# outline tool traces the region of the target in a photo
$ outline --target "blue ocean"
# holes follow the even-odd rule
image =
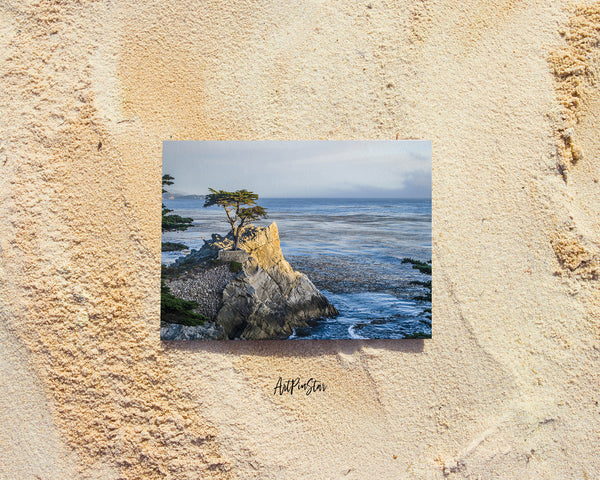
[[[317,322],[307,330],[295,331],[291,338],[312,339],[370,339],[375,338],[398,339],[413,335],[431,335],[431,303],[425,297],[427,290],[416,282],[429,282],[432,277],[421,273],[401,259],[408,257],[425,262],[431,260],[431,200],[377,199],[288,199],[261,198],[258,203],[267,209],[269,217],[254,224],[266,226],[273,221],[277,222],[283,254],[293,268],[306,274],[341,314],[337,317]],[[191,248],[199,249],[203,244],[203,238],[210,239],[212,233],[226,234],[229,229],[223,210],[217,207],[204,208],[202,198],[163,198],[163,203],[176,214],[194,219],[193,226],[184,232],[163,232],[163,241],[184,243]],[[164,252],[161,260],[168,265],[187,252]]]

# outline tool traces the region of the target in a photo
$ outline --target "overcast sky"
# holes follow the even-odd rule
[[[255,192],[261,197],[328,197],[431,198],[431,142],[427,141],[163,141],[163,174],[169,174],[174,177],[174,185],[167,187],[168,192],[184,194],[208,194],[208,188],[228,190],[246,189]]]

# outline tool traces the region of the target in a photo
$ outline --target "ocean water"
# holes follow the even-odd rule
[[[403,257],[409,257],[424,261],[431,260],[431,200],[376,199],[260,199],[258,203],[267,209],[269,218],[254,223],[261,226],[277,221],[283,254],[293,268],[306,274],[340,312],[338,317],[315,322],[311,328],[295,331],[291,338],[314,339],[381,338],[399,338],[418,333],[431,335],[430,302],[415,298],[426,294],[425,288],[410,282],[432,280],[402,261]],[[217,207],[203,208],[203,199],[177,198],[162,200],[176,214],[193,218],[194,222],[191,228],[182,232],[164,232],[163,241],[180,242],[197,249],[203,245],[203,238],[209,239],[212,233],[226,234],[229,229],[223,210]],[[166,252],[162,254],[162,262],[169,265],[184,252]]]

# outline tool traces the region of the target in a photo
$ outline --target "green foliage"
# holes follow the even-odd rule
[[[233,192],[209,188],[210,193],[205,198],[204,208],[216,205],[224,208],[234,239],[233,251],[238,249],[239,239],[245,226],[254,220],[267,217],[266,209],[255,204],[259,195],[244,189]]]
[[[180,231],[185,230],[191,226],[193,219],[188,217],[182,217],[178,215],[169,215],[172,210],[167,208],[163,203],[162,206],[162,231]],[[175,178],[167,174],[162,176],[163,193],[168,192],[164,189],[164,185],[172,185]]]
[[[209,320],[206,316],[193,312],[198,306],[197,302],[189,301],[176,297],[171,294],[168,286],[161,280],[161,320],[170,323],[175,323],[190,326],[195,326],[204,324]]]
[[[401,263],[408,263],[412,264],[412,268],[419,270],[422,274],[431,275],[432,273],[432,267],[430,262],[426,263],[415,259],[409,258],[403,258]]]
[[[191,226],[193,219],[188,217],[182,217],[178,215],[162,215],[162,231],[181,231],[185,230]]]
[[[417,333],[409,334],[404,336],[404,339],[430,339],[431,337],[431,335],[423,332],[415,332]]]
[[[238,207],[241,205],[254,205],[256,200],[258,199],[258,194],[245,190],[245,189],[232,192],[221,190],[217,190],[210,188],[209,189],[211,193],[205,197],[205,207],[216,205],[226,207]]]
[[[186,250],[190,248],[181,243],[169,242],[162,242],[161,245],[161,251],[164,252],[177,251]]]
[[[424,262],[410,258],[403,258],[401,263],[408,263],[412,264],[412,268],[417,269],[423,274],[428,275],[432,275],[432,270],[431,261],[427,262]],[[417,285],[425,287],[427,291],[426,291],[425,295],[418,295],[413,298],[414,300],[424,302],[432,302],[432,284],[431,279],[427,281],[413,281],[409,283],[413,285]],[[431,309],[430,308],[423,310],[423,313],[431,315]],[[430,338],[429,336],[427,337],[413,337],[416,338]],[[414,338],[412,337],[404,337],[407,338]]]
[[[162,176],[162,185],[172,185],[173,183],[174,177],[171,176],[167,174],[166,174]],[[163,188],[162,191],[162,193],[166,193],[168,191]]]
[[[430,302],[432,301],[432,297],[431,290],[429,290],[429,292],[424,295],[419,295],[414,297],[414,300],[419,301],[425,301]]]
[[[234,261],[232,261],[230,262],[229,271],[236,274],[241,272],[243,268],[242,265],[242,263]]]
[[[164,264],[161,264],[161,278],[172,277],[176,276],[180,273],[180,269],[174,266],[168,266]]]

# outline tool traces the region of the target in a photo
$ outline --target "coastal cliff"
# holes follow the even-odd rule
[[[211,329],[219,332],[219,338],[265,339],[288,338],[296,327],[308,327],[311,319],[336,316],[338,312],[305,275],[294,270],[284,258],[281,250],[277,225],[273,223],[267,227],[248,226],[239,240],[241,252],[230,252],[233,242],[231,236],[223,237],[215,234],[203,247],[178,260],[174,267],[182,271],[177,278],[168,282],[172,290],[187,300],[195,300],[201,305],[212,304],[211,309],[200,313],[206,314],[213,322],[210,326],[192,327],[202,331],[201,339]],[[167,334],[174,331],[165,324],[161,329],[161,338],[166,339],[179,339],[179,335]],[[207,283],[197,279],[214,278],[218,274],[218,279]],[[232,253],[236,257],[236,261],[227,261]]]

